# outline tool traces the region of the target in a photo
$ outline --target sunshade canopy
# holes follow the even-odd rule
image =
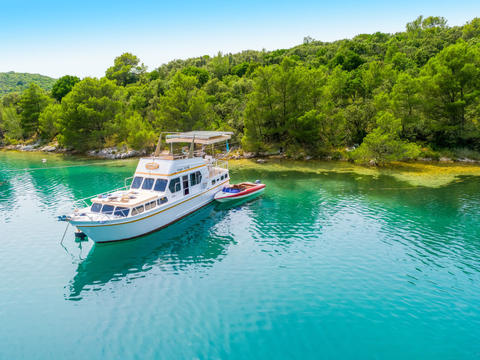
[[[193,141],[198,144],[207,145],[213,144],[225,141],[231,138],[232,132],[208,131],[192,131],[188,132],[171,134],[166,135],[166,143],[190,143]]]

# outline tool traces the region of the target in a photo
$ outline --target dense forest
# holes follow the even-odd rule
[[[245,51],[235,54],[223,54],[171,61],[150,72],[135,55],[128,53],[121,54],[101,79],[65,76],[57,80],[48,92],[33,82],[23,93],[12,93],[2,96],[0,112],[0,136],[4,144],[13,144],[23,141],[57,142],[62,146],[82,152],[112,146],[127,146],[134,149],[152,149],[160,131],[183,131],[195,129],[231,130],[244,151],[278,153],[297,158],[302,156],[347,158],[360,162],[384,163],[390,161],[427,157],[434,158],[444,154],[460,157],[476,157],[480,147],[480,17],[462,26],[449,27],[443,17],[420,17],[406,25],[406,31],[394,34],[374,33],[328,43],[306,37],[300,46],[272,51]]]
[[[38,74],[22,73],[18,73],[12,71],[0,73],[0,96],[8,93],[15,92],[22,92],[28,88],[31,83],[35,83],[40,86],[44,90],[49,91],[52,87],[56,80],[56,79],[46,76]]]

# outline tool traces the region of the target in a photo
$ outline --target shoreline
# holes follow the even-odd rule
[[[0,151],[5,151],[35,153],[47,153],[62,154],[82,157],[94,160],[102,159],[109,160],[115,160],[140,158],[149,154],[145,151],[141,151],[124,148],[119,150],[115,147],[87,151],[85,154],[72,149],[62,148],[57,145],[20,145],[14,145],[0,146]],[[262,153],[256,154],[252,152],[244,152],[240,153],[235,153],[231,156],[231,160],[253,160],[260,164],[270,161],[284,160],[293,161],[303,161],[307,162],[312,161],[338,162],[353,163],[352,161],[346,158],[334,158],[330,156],[319,157],[307,156],[299,158],[295,158],[289,157],[284,154],[272,153]],[[420,158],[410,161],[396,161],[388,163],[382,167],[387,168],[393,164],[423,164],[440,165],[451,164],[480,165],[480,160],[465,158],[456,158],[440,157],[439,159],[427,158]],[[363,165],[355,164],[361,166],[368,168],[382,168],[375,165]]]
[[[240,172],[252,170],[262,172],[280,172],[289,171],[315,175],[326,175],[330,173],[343,174],[354,174],[361,177],[366,176],[375,178],[382,176],[392,177],[410,186],[417,187],[438,188],[471,176],[480,177],[480,164],[476,162],[454,162],[426,161],[392,162],[381,167],[356,164],[350,161],[334,159],[311,159],[307,160],[291,159],[276,156],[267,158],[259,158],[255,157],[249,158],[236,156],[229,159],[231,170]],[[73,157],[65,160],[79,160],[88,162],[94,160],[102,160],[121,163],[122,158],[113,159],[90,156],[83,154],[67,152],[48,152],[35,150],[23,151],[0,148],[1,152],[16,154],[20,156],[30,154],[43,162],[50,164],[48,156],[57,157]],[[123,158],[124,162],[128,160],[133,163],[138,157]],[[47,155],[47,159],[43,159],[41,155]]]

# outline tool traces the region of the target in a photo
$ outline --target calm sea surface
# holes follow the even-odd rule
[[[211,205],[165,230],[132,241],[96,246],[90,242],[76,243],[70,227],[62,248],[60,242],[66,223],[57,222],[56,216],[70,212],[72,201],[122,185],[124,178],[132,175],[137,161],[122,161],[84,167],[87,161],[50,155],[0,152],[0,359],[397,359],[480,359],[480,179],[473,176],[440,188],[414,187],[391,178],[332,173],[319,175],[291,171],[277,172],[239,168],[230,170],[233,181],[262,179],[268,186],[263,197],[234,207]],[[5,171],[41,167],[63,167],[31,171]]]

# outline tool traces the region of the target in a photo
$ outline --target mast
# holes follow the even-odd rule
[[[158,157],[160,155],[160,151],[161,145],[162,134],[160,134],[156,147],[154,154],[154,157]]]

